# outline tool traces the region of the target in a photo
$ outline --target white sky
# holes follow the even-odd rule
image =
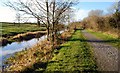
[[[88,16],[88,12],[91,10],[78,9],[80,10],[76,10],[74,19],[77,21],[81,20],[86,17]]]
[[[16,12],[8,7],[6,7],[0,6],[0,22],[14,22],[16,20],[15,15],[16,17]],[[79,20],[85,18],[83,17],[87,17],[87,15],[89,11],[90,10],[86,10],[80,9],[76,11],[75,14],[74,20]]]
[[[2,6],[1,4],[2,0],[0,2],[0,22],[14,22],[16,18],[15,19],[16,13],[16,12],[8,7]],[[75,15],[74,19],[77,20],[84,19],[82,18],[87,17],[87,15],[90,10],[80,9],[76,11],[75,14]],[[81,2],[114,2],[118,0],[116,0],[78,0]],[[8,0],[6,0],[6,1],[7,1]]]
[[[15,15],[16,15],[15,11],[10,9],[11,8],[5,7],[0,7],[0,22],[11,22],[15,20]]]

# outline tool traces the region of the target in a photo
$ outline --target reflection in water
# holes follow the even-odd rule
[[[41,41],[45,39],[47,36],[45,36],[47,35],[43,36],[39,38],[34,38],[28,41],[16,42],[14,42],[10,44],[8,44],[5,46],[0,47],[0,67],[2,65],[2,61],[3,63],[6,59],[7,58],[14,54],[16,52],[24,50],[25,48],[29,48]],[[57,32],[60,33],[65,32],[63,31],[59,31],[61,32]]]
[[[43,36],[39,38],[35,38],[28,41],[16,42],[10,43],[12,44],[8,44],[5,46],[0,47],[1,50],[2,48],[0,55],[0,65],[2,65],[2,61],[3,63],[6,59],[7,58],[9,57],[16,52],[24,50],[25,48],[29,48],[41,41],[45,39],[46,38],[46,34],[45,36]]]

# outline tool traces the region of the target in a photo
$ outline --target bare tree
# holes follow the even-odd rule
[[[37,18],[38,23],[40,22],[46,26],[47,30],[47,40],[51,40],[49,39],[50,37],[50,33],[52,33],[52,40],[54,43],[54,38],[55,40],[54,36],[57,34],[55,34],[56,30],[55,29],[55,25],[57,25],[61,19],[62,18],[63,20],[64,16],[63,18],[64,11],[65,12],[74,4],[72,0],[63,1],[59,0],[23,0],[25,1],[21,0],[17,0],[16,2],[12,2],[8,1],[9,2],[5,3],[6,5],[14,9],[15,10],[23,12],[26,14],[34,16],[36,18]]]
[[[88,15],[91,16],[102,16],[103,14],[103,10],[91,10]]]
[[[107,9],[109,14],[114,14],[117,10],[120,11],[120,1],[118,2],[113,3],[108,9]]]
[[[16,16],[17,23],[19,24],[20,27],[20,23],[21,17],[20,13],[17,13]]]
[[[109,12],[113,17],[112,21],[114,21],[112,25],[113,26],[116,28],[117,28],[118,32],[118,38],[120,38],[120,29],[119,31],[120,27],[120,1],[115,3],[108,9],[109,11]]]

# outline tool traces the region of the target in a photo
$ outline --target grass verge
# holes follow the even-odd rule
[[[106,40],[104,41],[108,41],[108,43],[118,48],[119,50],[120,46],[119,43],[120,45],[120,39],[117,38],[112,36],[113,35],[102,33],[104,32],[96,32],[92,30],[87,30],[87,31],[100,38],[101,39]]]
[[[57,72],[55,71],[62,72],[66,72],[66,71],[70,72],[74,72],[87,71],[97,71],[97,67],[95,61],[94,62],[93,57],[90,49],[91,47],[86,43],[88,42],[83,42],[79,39],[84,39],[83,35],[82,35],[80,30],[77,30],[68,41],[60,46],[61,48],[58,50],[54,50],[54,56],[51,61],[49,61],[47,66],[45,72]],[[39,69],[36,69],[36,71],[41,71],[41,68],[37,68]]]

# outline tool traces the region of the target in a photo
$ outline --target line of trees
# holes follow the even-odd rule
[[[56,39],[55,37],[57,37],[57,33],[58,29],[54,29],[56,28],[58,24],[63,23],[60,21],[66,20],[66,18],[69,14],[69,10],[71,9],[70,7],[75,4],[74,3],[72,0],[63,1],[65,0],[61,1],[62,0],[23,0],[25,1],[21,0],[17,0],[13,2],[12,1],[8,1],[8,2],[4,4],[7,6],[8,6],[13,9],[17,11],[23,12],[25,14],[30,15],[36,18],[37,20],[38,25],[40,25],[40,23],[44,24],[47,29],[47,39],[48,41],[52,41],[53,44]],[[52,37],[52,39],[49,38]]]
[[[86,18],[82,21],[82,25],[85,25],[87,29],[88,28],[96,31],[108,32],[116,34],[118,37],[119,39],[120,37],[120,29],[119,31],[120,27],[120,3],[116,3],[118,4],[116,6],[112,6],[112,8],[115,8],[111,11],[114,11],[108,15],[104,15],[103,11],[101,10],[91,10],[89,13],[87,18]]]

